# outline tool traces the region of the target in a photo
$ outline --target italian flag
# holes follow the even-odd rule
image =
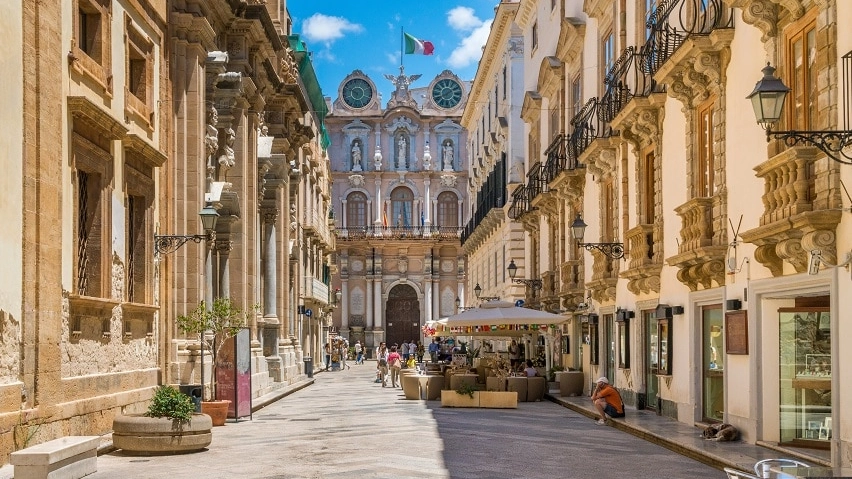
[[[405,54],[413,54],[432,55],[434,50],[434,45],[429,41],[418,39],[404,32],[405,48]]]

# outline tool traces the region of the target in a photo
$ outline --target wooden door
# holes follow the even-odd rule
[[[386,309],[386,322],[387,328],[386,341],[389,347],[395,344],[400,344],[404,341],[419,340],[421,335],[420,326],[420,307],[416,291],[409,285],[397,285],[390,291]]]

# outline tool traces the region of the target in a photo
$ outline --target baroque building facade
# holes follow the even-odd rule
[[[432,79],[427,87],[412,88],[421,75],[407,75],[401,66],[399,75],[386,74],[385,78],[394,84],[395,90],[383,108],[374,81],[360,70],[354,71],[341,82],[327,119],[331,145],[328,152],[333,177],[332,206],[338,248],[333,283],[341,292],[342,302],[334,313],[331,332],[366,345],[369,351],[384,340],[391,344],[423,339],[422,328],[426,323],[456,313],[456,298],[464,298],[464,280],[467,270],[459,242],[460,233],[468,206],[468,170],[467,133],[458,121],[468,99],[469,84],[447,70]]]
[[[791,454],[826,463],[849,466],[851,429],[841,416],[852,400],[850,387],[838,380],[850,356],[842,340],[849,327],[841,318],[849,300],[839,293],[850,286],[849,196],[843,192],[851,170],[811,142],[767,138],[750,111],[748,96],[767,61],[791,90],[778,130],[817,131],[846,129],[852,39],[838,28],[838,20],[852,14],[845,2],[800,0],[546,1],[501,1],[494,28],[500,28],[501,10],[512,10],[523,39],[523,100],[512,105],[525,125],[523,177],[508,176],[509,202],[472,207],[473,229],[462,245],[470,259],[501,248],[506,235],[496,236],[494,217],[502,214],[523,227],[526,276],[543,281],[536,306],[565,315],[557,361],[584,372],[587,392],[597,377],[606,375],[630,405],[692,424],[724,421],[738,426],[745,441],[773,443]],[[470,98],[488,98],[494,85],[477,77]],[[506,38],[492,30],[485,52],[502,51]],[[573,236],[572,225],[588,224],[584,237]],[[833,156],[848,163],[849,152],[841,147]],[[500,106],[493,98],[479,110]],[[489,144],[472,133],[481,149]]]
[[[7,462],[11,451],[61,436],[109,433],[114,414],[142,410],[158,384],[199,384],[201,373],[196,338],[185,338],[176,328],[174,318],[218,297],[230,297],[240,306],[258,311],[250,321],[253,398],[305,379],[303,356],[317,350],[326,315],[299,317],[297,305],[312,301],[317,311],[328,307],[329,259],[335,243],[325,214],[330,205],[330,177],[325,154],[324,101],[303,42],[293,34],[283,1],[217,1],[76,0],[29,8],[26,3],[4,5],[0,23],[7,36],[2,61],[12,79],[1,100],[13,133],[0,141],[7,156],[6,194],[0,213],[7,230],[1,252],[8,269],[0,286],[0,371],[0,462]],[[200,224],[198,212],[209,205],[220,215],[212,242]]]

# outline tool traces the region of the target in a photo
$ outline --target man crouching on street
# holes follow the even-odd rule
[[[607,417],[614,418],[621,418],[625,416],[624,407],[623,402],[618,391],[610,385],[607,377],[600,377],[597,381],[597,385],[591,397],[597,411],[600,417],[596,422],[597,425],[605,425]]]

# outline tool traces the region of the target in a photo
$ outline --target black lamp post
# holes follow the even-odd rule
[[[782,140],[786,145],[791,146],[801,143],[812,145],[822,151],[832,160],[845,164],[852,164],[852,156],[844,150],[852,146],[852,130],[838,130],[820,131],[812,130],[794,131],[773,131],[772,127],[779,121],[782,114],[785,99],[790,90],[781,80],[774,75],[775,69],[768,63],[762,70],[764,77],[757,82],[754,89],[746,98],[751,100],[757,122],[766,132],[768,141],[772,138]]]
[[[518,268],[512,259],[508,265],[507,269],[509,276],[513,283],[519,284],[523,284],[529,287],[535,291],[542,289],[543,284],[541,279],[534,279],[516,278]]]
[[[572,235],[577,242],[577,246],[585,248],[587,251],[598,250],[610,258],[615,259],[623,258],[624,254],[624,250],[623,243],[583,243],[582,241],[587,224],[582,219],[580,214],[578,214],[571,226]]]
[[[212,241],[215,237],[215,228],[219,215],[215,208],[208,204],[199,213],[205,234],[201,235],[155,235],[154,240],[155,251],[159,254],[168,254],[176,251],[190,240],[197,244],[203,240]]]
[[[477,283],[474,289],[474,292],[478,300],[485,301],[491,301],[498,300],[501,298],[497,297],[482,297],[481,295],[483,288]]]

